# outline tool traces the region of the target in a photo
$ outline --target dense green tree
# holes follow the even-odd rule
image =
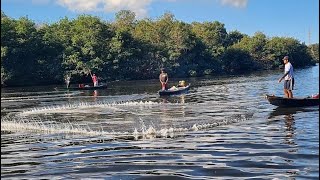
[[[248,52],[247,51],[232,47],[229,47],[225,52],[222,57],[222,64],[221,62],[222,68],[225,72],[234,74],[237,73],[243,73],[250,72],[255,69],[255,64],[252,58]]]
[[[224,51],[227,44],[227,39],[228,35],[223,23],[216,21],[212,22],[210,22],[198,23],[196,22],[192,23],[192,29],[196,36],[202,40],[206,46],[208,51],[213,57],[217,57],[221,55]]]
[[[10,80],[10,75],[6,70],[3,65],[3,62],[7,54],[7,47],[5,47],[1,46],[1,85],[2,87],[9,78]]]
[[[314,60],[314,61],[319,63],[319,43],[315,43],[317,44],[312,44],[308,46],[308,51],[310,55],[311,55]]]
[[[11,47],[13,44],[14,42],[10,40],[14,38],[15,38],[15,28],[14,30],[15,25],[15,21],[6,16],[2,10],[1,13],[1,85],[4,85],[7,80],[11,78],[10,72],[8,72],[8,69],[5,64],[10,64],[5,62],[10,61],[7,59],[8,51],[8,47]]]
[[[136,17],[135,13],[129,10],[122,10],[117,13],[116,12],[115,18],[115,22],[113,23],[115,30],[122,32],[130,32],[134,29],[136,22],[135,16]]]
[[[149,19],[136,20],[134,12],[124,10],[116,13],[115,22],[106,22],[97,17],[86,15],[81,15],[74,19],[63,18],[56,23],[48,24],[36,24],[25,16],[16,20],[5,15],[2,10],[1,15],[1,85],[39,85],[57,83],[63,83],[65,75],[71,75],[71,82],[91,82],[90,72],[95,73],[103,80],[124,80],[158,78],[160,68],[165,67],[169,73],[171,77],[201,76],[210,74],[237,73],[243,73],[258,70],[276,68],[281,65],[283,56],[288,55],[295,68],[311,65],[319,61],[319,43],[308,46],[293,38],[275,37],[269,38],[261,32],[257,32],[251,37],[236,30],[228,33],[222,23],[217,21],[200,23],[194,22],[190,24],[177,20],[172,13],[168,12],[153,20]]]
[[[145,77],[153,77],[155,78],[159,72],[160,67],[162,66],[161,59],[161,49],[159,46],[160,39],[158,39],[157,30],[155,26],[155,22],[154,22],[149,19],[143,19],[136,23],[136,25],[133,34],[134,39],[135,39],[140,42],[141,54],[140,59],[141,65],[136,67],[141,70],[141,74]]]
[[[65,36],[67,42],[64,46],[65,49],[63,53],[63,65],[65,69],[75,76],[79,78],[87,76],[91,73],[89,72],[101,74],[103,78],[106,74],[103,72],[103,68],[108,61],[110,61],[110,58],[108,45],[111,40],[112,36],[112,32],[109,25],[106,23],[102,22],[99,18],[91,16],[86,15],[82,15],[75,19],[69,22],[67,21],[62,21],[58,27],[67,31],[68,36]]]
[[[3,70],[2,72],[10,74],[11,78],[6,80],[8,84],[33,84],[38,81],[40,81],[43,77],[39,76],[38,71],[38,59],[37,55],[39,48],[41,45],[41,39],[35,27],[35,25],[32,21],[25,17],[23,17],[17,20],[11,20],[7,18],[2,19],[1,45],[6,51],[5,55],[2,58],[2,64]]]
[[[312,58],[308,52],[308,49],[306,45],[302,44],[297,40],[292,38],[274,37],[267,42],[264,53],[268,55],[267,58],[269,61],[273,61],[273,65],[278,65],[282,64],[282,60],[283,56],[288,55],[290,58],[290,60],[295,67],[300,67],[313,64],[312,59]]]
[[[239,42],[233,45],[236,49],[237,48],[247,51],[250,55],[254,59],[258,61],[264,60],[268,60],[267,59],[265,52],[265,46],[268,40],[266,36],[261,32],[256,32],[253,37],[246,36],[242,38]]]
[[[229,32],[228,35],[227,46],[232,46],[232,45],[240,42],[243,37],[248,36],[236,30],[233,31]]]

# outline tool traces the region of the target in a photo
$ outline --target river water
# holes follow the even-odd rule
[[[4,88],[1,92],[1,178],[10,179],[205,179],[319,179],[319,107],[297,108],[278,108],[268,103],[264,96],[268,94],[283,95],[283,84],[276,82],[283,72],[276,70],[240,76],[191,78],[185,80],[191,83],[191,88],[187,94],[160,98],[157,92],[160,87],[158,80],[118,82],[109,83],[106,90],[67,91],[61,86],[32,87],[22,88]],[[306,96],[319,92],[319,65],[294,71],[296,81],[294,96]],[[170,79],[171,86],[182,79]]]

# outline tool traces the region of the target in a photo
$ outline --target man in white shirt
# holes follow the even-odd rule
[[[285,66],[284,71],[284,75],[278,80],[279,84],[282,80],[282,79],[286,80],[284,82],[284,91],[285,97],[289,98],[293,98],[293,94],[292,92],[294,85],[293,67],[289,61],[289,57],[287,56],[286,55],[283,59]]]

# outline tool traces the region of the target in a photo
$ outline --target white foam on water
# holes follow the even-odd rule
[[[237,123],[248,120],[254,115],[251,113],[247,113],[249,114],[243,115],[239,114],[229,117],[222,121],[218,122],[199,124],[195,124],[191,127],[177,128],[172,127],[168,128],[155,129],[154,127],[150,126],[147,128],[143,126],[140,132],[136,129],[134,130],[133,135],[136,139],[140,139],[138,138],[145,139],[151,139],[159,137],[169,137],[171,138],[182,133],[189,132],[199,131],[214,128],[214,127],[227,125]]]
[[[29,110],[23,111],[19,114],[22,116],[25,116],[33,114],[50,113],[62,113],[67,111],[65,110],[72,110],[76,109],[81,110],[79,109],[94,108],[114,108],[115,110],[119,110],[118,107],[136,107],[134,106],[144,107],[156,105],[159,105],[160,103],[149,101],[131,101],[129,102],[111,102],[113,103],[108,102],[92,103],[86,102],[82,102],[78,103],[61,105],[55,106],[51,106],[38,108],[34,108]],[[70,113],[70,111],[67,112]]]
[[[143,120],[141,118],[141,113],[130,112],[130,114],[135,114],[141,119],[141,128],[136,129],[132,132],[107,132],[103,130],[94,130],[89,127],[89,125],[77,125],[73,123],[60,123],[56,122],[52,123],[48,123],[42,119],[34,120],[27,115],[39,114],[62,113],[72,113],[76,112],[87,113],[93,113],[89,109],[100,108],[106,108],[118,111],[127,111],[125,107],[143,108],[168,106],[181,106],[181,103],[161,103],[161,102],[129,100],[123,101],[115,101],[111,102],[110,99],[108,101],[94,102],[82,102],[70,104],[43,107],[30,109],[16,114],[13,118],[8,117],[7,120],[1,120],[1,130],[14,131],[20,132],[21,131],[32,131],[46,133],[60,133],[73,134],[96,135],[101,135],[132,136],[136,139],[146,138],[149,139],[160,137],[173,137],[180,133],[204,130],[218,126],[235,123],[249,119],[246,115],[238,115],[227,117],[223,120],[212,119],[212,123],[207,119],[196,121],[200,124],[194,124],[190,127],[167,127],[165,128],[161,127],[157,128],[153,125],[146,127]],[[192,105],[184,103],[183,106]],[[186,124],[182,124],[182,126],[189,126]],[[201,122],[207,122],[202,124]]]
[[[71,125],[64,124],[48,125],[44,125],[40,123],[35,122],[9,121],[1,121],[1,130],[19,132],[24,131],[39,132],[51,134],[59,133],[74,134],[96,135],[98,135],[109,134],[106,132],[100,131],[90,131],[87,129],[79,127],[76,127],[70,124]]]
[[[70,98],[72,96],[78,95],[82,93],[83,92],[67,92],[59,94],[51,95],[53,94],[40,95],[26,96],[10,97],[2,97],[1,100],[3,102],[11,102],[20,101],[33,100],[37,100],[41,99],[44,100],[56,98]]]
[[[102,129],[96,130],[91,129],[88,125],[83,125],[71,123],[44,122],[39,119],[26,119],[13,115],[9,115],[1,119],[1,130],[3,131],[18,132],[34,132],[48,134],[77,134],[89,136],[95,136],[108,135],[108,136],[112,135],[117,136],[130,135],[130,133],[128,132],[108,132]]]
[[[65,134],[78,134],[92,136],[106,135],[121,136],[132,136],[135,140],[142,139],[151,139],[164,137],[165,138],[169,137],[171,138],[182,133],[210,129],[214,127],[226,125],[241,122],[249,119],[249,117],[242,115],[236,115],[238,116],[231,117],[223,121],[211,123],[199,124],[195,124],[190,127],[183,127],[179,128],[175,127],[162,128],[158,129],[152,126],[146,127],[142,123],[142,128],[139,130],[135,128],[133,132],[107,132],[102,129],[100,130],[93,130],[88,126],[82,126],[74,124],[68,123],[61,123],[45,124],[41,121],[32,121],[24,119],[17,119],[12,118],[5,120],[1,120],[1,130],[17,132],[25,131],[38,132],[50,134],[64,133]]]

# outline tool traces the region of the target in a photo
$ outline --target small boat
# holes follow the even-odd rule
[[[107,87],[107,85],[105,84],[100,84],[102,85],[94,86],[90,86],[76,87],[70,87],[67,89],[72,90],[91,90],[102,89],[106,89]]]
[[[314,106],[318,106],[319,104],[319,98],[309,97],[311,96],[306,97],[302,98],[304,97],[290,98],[280,97],[272,95],[266,95],[266,99],[268,100],[270,104],[280,107],[297,107]]]
[[[170,90],[171,89],[163,90],[159,90],[158,92],[160,96],[164,96],[175,95],[187,92],[190,88],[190,84],[184,87],[177,87],[176,89]]]

